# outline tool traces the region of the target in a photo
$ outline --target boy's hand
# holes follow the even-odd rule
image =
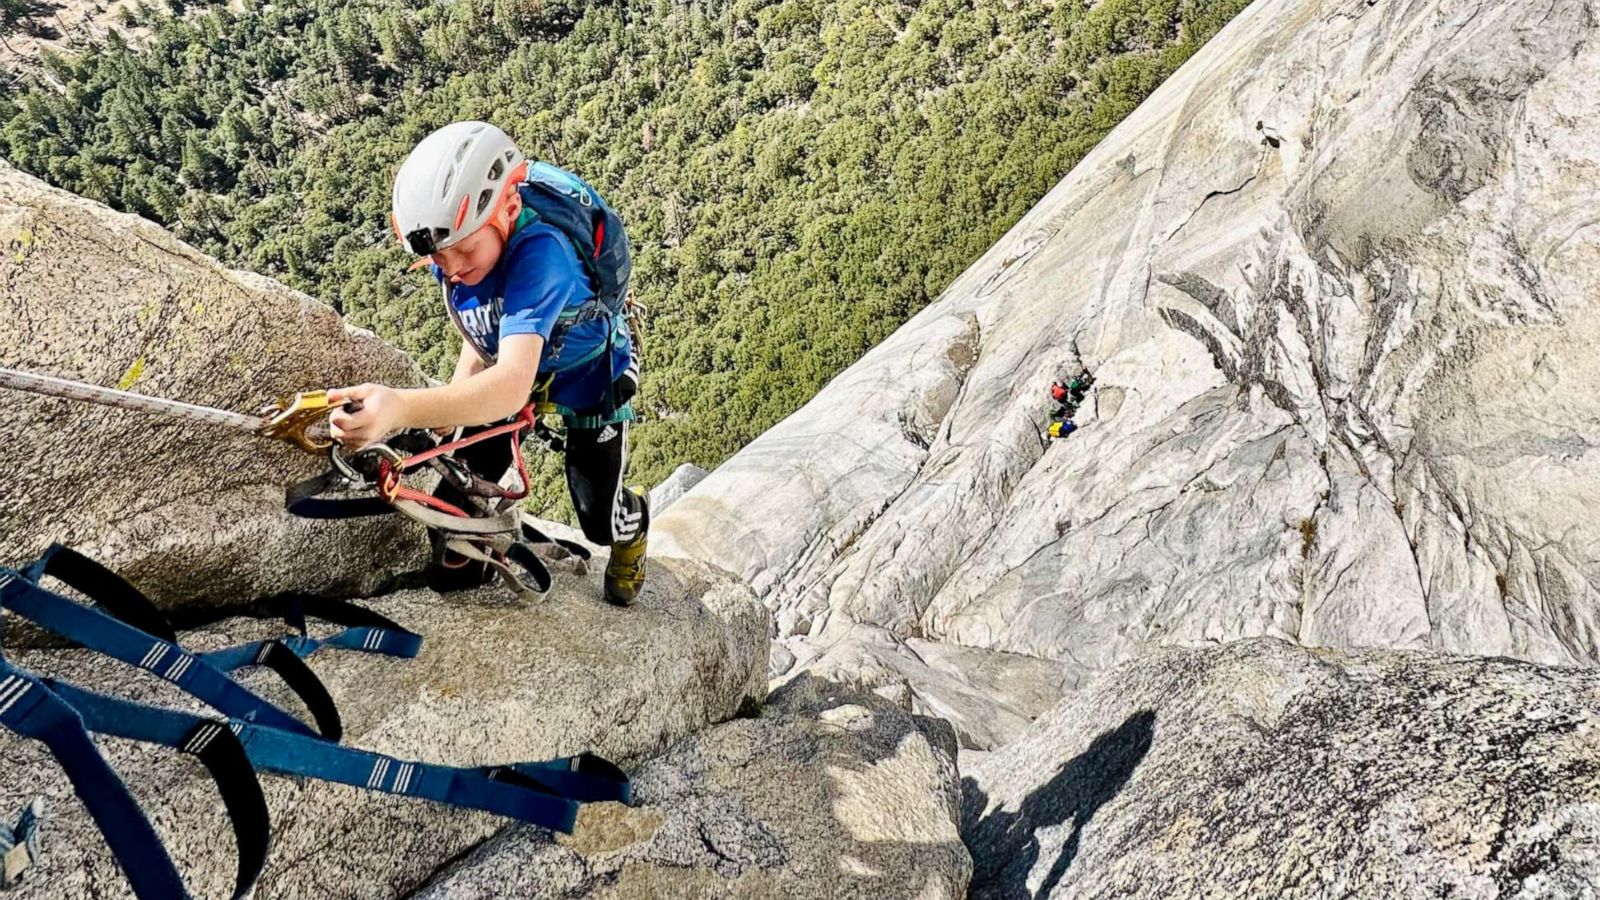
[[[346,448],[358,450],[367,445],[379,441],[406,426],[406,400],[401,392],[381,384],[363,384],[358,386],[329,390],[328,401],[337,407],[330,416],[331,436]],[[354,413],[343,411],[342,405],[352,400],[361,402],[361,409]]]

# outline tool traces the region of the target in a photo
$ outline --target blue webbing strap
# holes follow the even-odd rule
[[[297,597],[278,601],[275,609],[298,634],[269,642],[255,642],[198,655],[224,672],[259,663],[257,658],[266,644],[279,643],[300,657],[306,657],[323,647],[333,647],[382,654],[402,658],[413,658],[421,651],[422,637],[377,612],[341,600],[319,599],[312,601],[308,616],[306,603]],[[325,638],[313,638],[309,634],[306,623],[307,617],[347,626],[345,630]]]
[[[308,604],[294,597],[282,602],[280,609],[286,621],[299,631],[304,641],[314,642],[318,646],[328,646],[376,653],[403,658],[415,658],[420,651],[423,638],[376,611],[341,600],[317,599]],[[306,623],[309,618],[346,626],[346,630],[321,640],[309,638]],[[293,649],[297,649],[294,641],[285,641]],[[314,646],[300,655],[306,655],[315,650]]]
[[[0,724],[14,733],[43,742],[62,767],[106,841],[138,897],[145,898],[189,896],[159,837],[120,779],[100,755],[78,714],[35,679],[0,661]]]
[[[235,834],[239,855],[234,900],[248,896],[266,863],[270,835],[269,814],[256,774],[245,750],[226,722],[106,696],[51,679],[40,681],[77,712],[89,731],[170,747],[193,756],[205,765],[219,790]]]
[[[10,610],[38,625],[90,649],[154,673],[230,717],[259,723],[307,735],[315,734],[310,727],[229,679],[226,675],[174,643],[150,635],[118,619],[45,590],[13,570],[0,568],[0,609]],[[288,668],[297,664],[304,674],[291,683],[307,701],[324,707],[312,710],[330,738],[336,739],[339,732],[336,709],[315,676],[293,652],[284,647],[282,653],[272,654],[273,662]],[[309,685],[314,683],[322,695],[319,699]],[[33,572],[42,568],[38,563],[28,571]]]
[[[245,725],[240,736],[252,761],[265,770],[286,774],[313,777],[377,791],[427,799],[451,805],[485,811],[570,834],[576,821],[577,802],[530,789],[512,782],[495,782],[478,771],[399,760],[388,756],[304,739],[276,730]]]
[[[240,857],[233,900],[249,896],[265,864],[269,837],[267,806],[244,750],[225,725],[198,717],[127,702],[127,728],[110,728],[95,715],[80,716],[80,699],[98,697],[55,681],[37,678],[10,665],[0,656],[0,727],[44,743],[65,771],[78,796],[100,830],[136,896],[144,900],[191,897],[153,827],[120,778],[104,760],[88,733],[92,730],[173,746],[201,759],[217,783],[234,830]]]
[[[600,757],[586,753],[578,756],[561,758],[542,762],[523,763],[481,769],[487,776],[495,780],[526,781],[540,789],[581,802],[600,802],[611,801],[629,803],[632,797],[630,779],[618,766]]]
[[[231,681],[226,675],[172,643],[155,639],[112,617],[46,591],[11,570],[0,568],[0,606],[98,651],[154,671],[192,695],[232,717],[229,726],[250,762],[268,771],[326,780],[480,810],[571,833],[580,801],[628,800],[632,794],[626,774],[610,763],[592,755],[521,764],[466,769],[399,760],[389,756],[342,747],[316,736],[295,719]],[[178,723],[161,710],[59,684],[55,686],[72,705],[81,705],[92,729],[140,740],[175,741]],[[260,645],[291,657],[294,652],[279,641]],[[365,621],[394,624],[372,612]],[[391,630],[377,624],[357,627]]]
[[[563,776],[574,776],[571,759],[511,767],[460,768],[402,760],[382,754],[339,746],[322,740],[234,720],[227,726],[236,734],[246,756],[258,769],[280,774],[312,778],[493,813],[543,827],[571,833],[580,800],[559,794]],[[141,739],[149,726],[139,719],[149,713],[143,705],[63,687],[63,697],[109,733]],[[580,777],[570,783],[590,799],[624,799],[628,793],[625,778],[620,785],[598,776]]]
[[[52,543],[40,557],[22,572],[24,577],[37,585],[46,576],[53,577],[89,598],[105,613],[157,638],[176,643],[175,631],[165,615],[146,596],[118,574],[79,552],[58,543]]]
[[[121,576],[85,555],[59,544],[52,544],[39,559],[25,570],[24,577],[37,586],[44,576],[53,577],[84,594],[95,603],[97,610],[148,634],[176,644],[175,631],[163,612],[141,592]],[[335,703],[323,684],[303,661],[303,655],[286,646],[273,647],[270,640],[249,645],[249,658],[231,667],[219,667],[226,671],[246,665],[259,665],[274,671],[298,696],[311,714],[320,734],[332,740],[342,737],[342,726]],[[206,654],[195,654],[200,658],[215,665]]]

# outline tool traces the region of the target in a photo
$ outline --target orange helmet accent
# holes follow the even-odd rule
[[[470,199],[470,195],[463,195],[454,223],[454,229],[459,230],[464,222],[469,208]]]

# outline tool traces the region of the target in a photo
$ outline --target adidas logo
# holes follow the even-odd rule
[[[596,440],[597,443],[605,443],[615,438],[618,432],[613,425],[607,425],[600,433]]]

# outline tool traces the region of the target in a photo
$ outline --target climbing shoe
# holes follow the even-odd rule
[[[645,579],[645,561],[648,533],[642,532],[631,541],[614,543],[611,547],[611,555],[605,572],[604,585],[605,600],[619,606],[630,606],[636,601]]]

